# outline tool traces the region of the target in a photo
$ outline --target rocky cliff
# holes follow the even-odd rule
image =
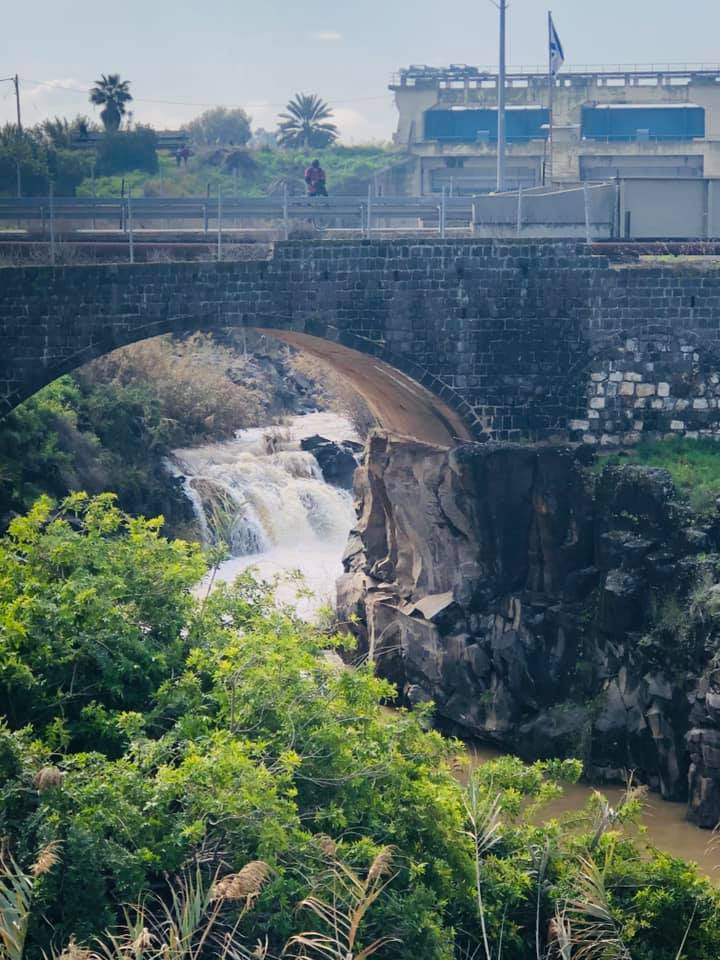
[[[591,776],[614,781],[630,769],[669,799],[689,799],[689,818],[710,828],[720,820],[720,585],[719,526],[713,518],[700,519],[679,503],[667,472],[633,466],[607,467],[599,474],[587,464],[588,450],[557,445],[469,444],[450,450],[378,433],[371,438],[363,466],[356,473],[359,518],[344,558],[346,572],[338,584],[339,613],[345,620],[355,613],[360,646],[375,659],[379,672],[394,681],[406,703],[434,699],[438,722],[452,730],[482,738],[528,758],[579,755]]]

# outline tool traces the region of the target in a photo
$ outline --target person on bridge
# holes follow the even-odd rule
[[[305,171],[304,178],[307,185],[308,196],[312,197],[319,196],[328,197],[326,185],[326,175],[318,159],[314,159]]]

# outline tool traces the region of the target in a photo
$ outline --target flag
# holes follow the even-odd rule
[[[551,13],[549,15],[549,56],[550,72],[553,77],[557,75],[564,62],[564,53],[562,45],[554,24]]]

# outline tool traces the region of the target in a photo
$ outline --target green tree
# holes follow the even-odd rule
[[[118,130],[126,110],[126,104],[133,99],[129,89],[129,81],[122,81],[119,74],[110,74],[102,76],[91,89],[89,97],[91,103],[102,107],[100,115],[104,127],[107,132],[114,132]]]
[[[205,111],[195,119],[184,126],[194,144],[206,146],[234,144],[235,145],[245,145],[251,137],[250,118],[243,108],[230,109],[223,107],[217,107]]]
[[[286,105],[286,112],[280,114],[280,121],[277,135],[278,143],[284,147],[313,148],[322,148],[333,144],[338,136],[337,127],[330,121],[333,115],[330,106],[315,94],[298,94]]]
[[[182,664],[185,647],[181,634],[192,601],[189,590],[205,569],[197,547],[178,541],[172,544],[158,535],[160,520],[133,519],[118,510],[110,493],[92,499],[76,493],[56,507],[48,497],[41,497],[27,516],[13,520],[0,546],[0,699],[9,724],[16,729],[30,725],[57,748],[107,745],[112,750],[118,738],[113,719],[119,712],[148,710],[155,688]]]

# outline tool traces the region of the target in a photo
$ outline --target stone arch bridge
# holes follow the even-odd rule
[[[633,439],[639,431],[715,433],[720,419],[720,271],[711,263],[616,264],[581,243],[556,241],[374,240],[366,241],[303,241],[277,244],[269,261],[0,268],[0,410],[2,415],[50,381],[115,348],[158,335],[244,326],[262,330],[327,360],[360,390],[383,427],[432,442],[447,443],[460,439],[539,439],[560,435],[594,442]]]

